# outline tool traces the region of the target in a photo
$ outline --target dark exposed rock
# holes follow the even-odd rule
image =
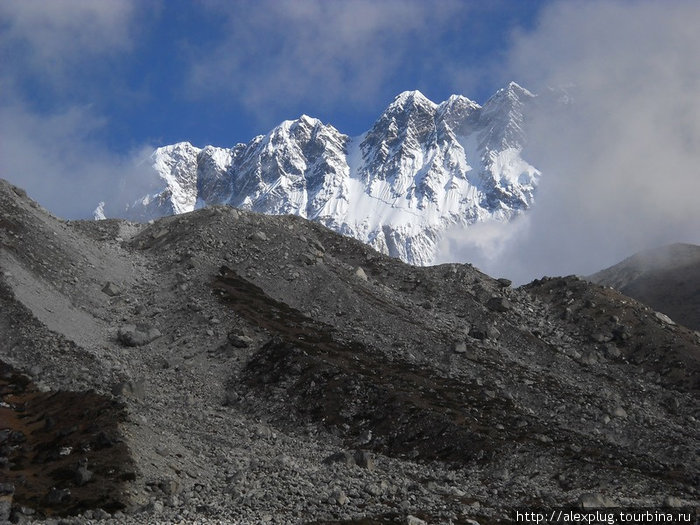
[[[125,508],[127,499],[124,489],[122,475],[134,467],[129,452],[121,438],[119,427],[126,420],[122,405],[93,392],[40,392],[34,384],[0,361],[0,394],[13,398],[14,408],[0,407],[0,420],[14,430],[7,437],[23,435],[22,439],[13,438],[14,444],[9,450],[0,445],[0,458],[6,454],[12,469],[3,470],[2,475],[14,489],[13,502],[15,507],[26,507],[23,516],[35,511],[63,515],[98,506],[114,509]],[[111,435],[108,446],[101,445],[100,435]],[[81,460],[76,463],[76,454],[81,454]]]
[[[54,486],[47,495],[45,499],[47,504],[53,506],[61,505],[66,503],[70,500],[71,496],[71,491],[66,488],[62,489],[58,489]]]
[[[474,338],[481,340],[496,340],[499,338],[500,334],[499,330],[494,326],[490,324],[486,324],[480,327],[475,326],[470,328],[469,335]]]
[[[339,463],[346,466],[352,466],[356,464],[354,456],[350,453],[345,451],[341,451],[333,454],[325,458],[322,462],[326,464]]]
[[[366,451],[357,451],[354,455],[354,460],[357,465],[368,470],[374,470],[375,466],[374,465],[374,461],[370,453]]]
[[[252,344],[252,339],[248,336],[232,332],[227,335],[228,342],[234,347],[237,348],[247,348]]]
[[[503,288],[508,288],[512,285],[512,281],[508,279],[504,278],[499,278],[495,281]]]

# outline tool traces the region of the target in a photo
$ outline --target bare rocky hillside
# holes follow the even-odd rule
[[[415,268],[299,217],[261,215],[218,206],[142,224],[114,220],[69,223],[50,215],[18,189],[0,180],[0,395],[0,469],[0,520],[37,521],[63,516],[75,523],[422,523],[493,523],[511,518],[514,507],[567,505],[698,506],[700,431],[698,424],[700,335],[618,292],[573,277],[544,279],[516,289],[465,264]]]
[[[694,330],[700,330],[700,245],[678,243],[638,253],[611,267],[601,271],[589,277],[591,281],[602,285],[611,286],[625,294],[647,304],[669,316],[676,321]]]

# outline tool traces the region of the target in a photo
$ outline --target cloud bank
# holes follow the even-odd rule
[[[675,242],[700,243],[700,63],[700,6],[695,2],[585,2],[558,2],[544,10],[535,30],[515,35],[505,72],[545,98],[549,87],[566,87],[571,102],[554,110],[551,101],[542,103],[542,110],[533,115],[529,145],[524,156],[543,172],[535,206],[516,225],[475,228],[449,234],[440,259],[471,261],[489,274],[508,276],[521,283],[543,275],[590,274],[643,249]]]

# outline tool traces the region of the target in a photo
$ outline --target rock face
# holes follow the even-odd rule
[[[613,266],[588,277],[592,282],[612,287],[631,297],[647,304],[675,321],[695,330],[700,330],[700,246],[679,243],[638,253]]]
[[[186,142],[163,147],[153,153],[153,167],[163,187],[128,206],[126,212],[115,212],[130,219],[143,220],[186,212],[208,205],[223,204],[267,214],[293,214],[316,221],[340,233],[366,242],[377,250],[413,264],[429,264],[435,257],[438,241],[446,228],[488,220],[506,221],[531,205],[540,173],[520,156],[525,144],[525,118],[536,97],[513,82],[481,106],[463,96],[455,95],[437,105],[417,91],[400,93],[367,132],[353,139],[316,119],[305,116],[293,121],[286,121],[267,134],[229,149],[210,146],[200,149]],[[110,203],[112,211],[125,203]]]
[[[81,514],[80,523],[110,517],[117,523],[369,523],[373,522],[494,523],[511,518],[514,507],[595,506],[609,502],[625,507],[697,506],[700,469],[695,455],[700,445],[697,417],[700,350],[698,335],[614,290],[573,277],[542,279],[516,289],[467,265],[410,266],[317,224],[294,216],[270,216],[219,205],[142,224],[115,220],[65,222],[49,215],[17,189],[0,180],[0,417],[13,420],[12,429],[0,430],[1,512],[19,522],[66,514]],[[160,335],[139,346],[126,346],[118,333],[147,333],[156,326]],[[117,295],[103,293],[104,283],[120,283]]]

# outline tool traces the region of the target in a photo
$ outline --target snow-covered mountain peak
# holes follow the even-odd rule
[[[440,104],[439,107],[442,111],[446,108],[461,107],[468,107],[477,108],[481,106],[465,96],[461,95],[455,95],[453,94],[445,101]]]
[[[510,148],[517,148],[522,149],[526,141],[524,125],[527,109],[535,100],[537,96],[512,81],[507,87],[499,90],[483,105],[480,120],[491,123],[484,128],[481,138],[483,146],[491,150],[504,150]]]
[[[392,109],[400,109],[409,106],[419,105],[436,106],[436,104],[429,99],[419,90],[409,90],[403,92],[396,96],[392,103],[388,106],[387,110]]]
[[[508,85],[505,89],[510,93],[518,94],[519,96],[534,97],[535,95],[531,92],[514,81],[510,81]]]
[[[300,117],[294,120],[287,120],[282,123],[281,126],[282,127],[290,128],[296,126],[300,126],[308,128],[312,128],[323,125],[319,119],[311,117],[303,113]]]
[[[475,118],[479,116],[480,105],[466,97],[458,95],[452,95],[444,102],[439,105],[436,115],[436,120],[449,127],[450,130],[459,135],[467,135],[471,127],[473,129]]]
[[[483,106],[485,112],[496,111],[520,109],[525,104],[537,96],[514,82],[510,82],[507,87],[499,89]]]
[[[298,121],[307,123],[310,125],[314,126],[321,123],[322,122],[318,119],[313,117],[311,117],[305,114],[303,114],[299,117]]]
[[[437,105],[418,91],[404,91],[391,102],[367,132],[354,139],[308,115],[283,122],[268,133],[229,149],[210,146],[199,149],[186,142],[158,148],[152,156],[153,167],[162,182],[162,189],[128,206],[127,217],[141,220],[174,213],[180,213],[211,204],[227,204],[269,214],[294,214],[319,222],[332,229],[357,238],[386,253],[415,264],[432,263],[441,237],[446,228],[488,220],[508,220],[531,205],[540,173],[520,156],[525,139],[527,109],[536,96],[513,82],[490,98],[483,107],[466,97],[456,94]]]

